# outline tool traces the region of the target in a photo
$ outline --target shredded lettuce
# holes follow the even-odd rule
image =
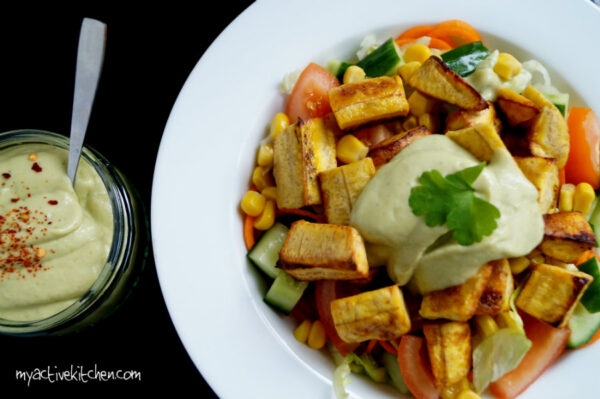
[[[333,379],[333,387],[336,399],[344,399],[348,398],[348,394],[346,391],[346,386],[350,381],[349,376],[351,373],[350,367],[348,362],[343,362],[337,366],[334,372]]]
[[[361,60],[369,54],[378,47],[377,42],[376,36],[373,34],[369,34],[362,40],[356,53],[358,60]]]
[[[301,73],[301,70],[296,70],[286,74],[283,78],[279,88],[281,93],[286,94],[291,94],[292,91]]]

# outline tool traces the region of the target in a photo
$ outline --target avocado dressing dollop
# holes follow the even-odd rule
[[[485,237],[479,242],[464,246],[454,241],[445,225],[430,227],[425,224],[424,218],[413,213],[408,202],[411,189],[419,184],[418,180],[422,173],[435,169],[444,176],[476,165],[480,162],[469,152],[444,135],[430,135],[416,140],[379,169],[360,195],[351,212],[350,225],[358,229],[365,241],[371,266],[387,265],[388,274],[397,284],[404,285],[410,282],[410,287],[423,294],[463,283],[488,261],[504,258],[517,257],[527,254],[541,242],[544,232],[543,216],[537,200],[538,191],[523,174],[509,152],[504,148],[496,149],[491,159],[472,186],[476,195],[497,207],[500,212],[500,218],[496,220],[498,226],[491,235]]]

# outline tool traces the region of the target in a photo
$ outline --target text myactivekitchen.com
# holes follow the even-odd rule
[[[100,370],[96,364],[91,369],[80,365],[72,365],[67,368],[59,368],[56,366],[48,366],[44,368],[35,368],[29,371],[17,370],[15,376],[16,380],[24,382],[29,386],[33,383],[42,382],[52,383],[65,382],[83,383],[94,382],[124,381],[141,381],[142,376],[140,371],[132,370]]]

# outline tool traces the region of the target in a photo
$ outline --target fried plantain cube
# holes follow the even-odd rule
[[[320,173],[319,178],[321,189],[325,213],[328,223],[344,225],[348,225],[351,211],[353,206],[363,189],[374,175],[376,170],[371,158],[367,157],[362,160],[354,162]]]
[[[337,167],[335,139],[332,132],[327,128],[322,118],[313,118],[290,126],[282,131],[276,138],[274,144],[274,160],[273,173],[277,187],[277,204],[279,208],[300,208],[304,206],[320,204],[322,201],[317,176],[319,172]]]
[[[430,56],[409,79],[408,84],[423,93],[432,97],[457,106],[463,109],[474,111],[482,110],[489,105],[480,94],[458,74],[452,70],[440,59],[434,56]]]
[[[492,266],[492,272],[487,284],[479,300],[479,303],[475,315],[489,315],[494,316],[509,308],[509,301],[514,289],[514,282],[511,271],[510,265],[507,259],[502,259],[490,262]]]
[[[424,323],[423,330],[425,336],[429,358],[436,384],[440,388],[447,387],[456,383],[466,377],[471,367],[471,330],[468,322],[461,322],[452,321],[440,323]]]
[[[497,115],[495,107],[492,103],[488,102],[486,107],[482,110],[478,111],[469,111],[461,109],[458,109],[449,114],[446,120],[446,124],[445,131],[454,130],[459,130],[468,127],[486,123],[492,123],[496,129],[496,131],[499,135],[502,130],[502,124]]]
[[[478,307],[480,298],[486,287],[492,272],[492,265],[487,263],[479,269],[477,273],[462,284],[437,291],[432,292],[424,296],[420,307],[419,314],[426,319],[447,319],[457,321],[467,321],[474,315]]]
[[[566,263],[574,263],[581,255],[585,251],[594,247],[596,238],[594,232],[583,214],[575,212],[560,212],[544,215],[545,231],[543,240],[539,247],[543,254],[550,257]]]
[[[292,224],[279,253],[278,267],[298,280],[311,281],[323,279],[338,280],[347,280],[368,278],[369,269],[363,239],[355,228],[347,226],[308,222],[300,219]]]
[[[373,162],[376,168],[378,168],[389,161],[397,154],[418,138],[432,134],[425,126],[419,126],[405,132],[399,133],[379,143],[370,150],[367,156],[373,159]]]
[[[496,103],[504,115],[510,126],[516,126],[522,124],[531,120],[541,112],[541,108],[529,99],[508,88],[502,88],[498,93]]]
[[[453,131],[447,131],[446,136],[450,138],[455,142],[467,150],[476,157],[479,161],[490,161],[496,149],[502,148],[506,148],[503,142],[492,123],[488,122],[489,123],[480,124],[462,129]]]
[[[401,78],[397,75],[392,77],[386,76],[367,79],[357,82],[344,84],[329,90],[328,95],[332,109],[340,129],[349,129],[373,122],[408,115],[409,108]]]
[[[569,152],[570,141],[567,123],[559,110],[538,91],[530,85],[524,90],[523,95],[541,108],[541,112],[535,118],[527,134],[527,139],[529,142],[529,149],[533,155],[550,158],[556,158],[559,169],[565,166]]]
[[[382,288],[335,300],[331,302],[331,312],[335,327],[340,337],[346,342],[361,342],[372,339],[385,340],[395,339],[409,331],[411,326],[410,319],[400,288],[396,285]]]
[[[528,279],[518,296],[515,303],[518,308],[534,317],[560,328],[567,325],[575,306],[585,290],[592,281],[594,277],[582,272],[545,264],[539,264],[534,266]]]
[[[547,213],[556,208],[559,190],[559,172],[555,158],[546,158],[533,156],[531,157],[523,157],[515,156],[514,158],[517,164],[525,176],[538,190],[538,202],[543,213]]]

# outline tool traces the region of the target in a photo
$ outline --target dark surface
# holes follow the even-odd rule
[[[2,57],[0,69],[2,104],[0,131],[28,128],[46,130],[69,135],[77,43],[82,17],[101,19],[108,27],[107,44],[103,70],[85,143],[99,151],[129,177],[140,193],[149,216],[154,165],[163,130],[174,102],[187,77],[208,46],[229,23],[249,5],[224,3],[212,5],[211,12],[165,4],[156,9],[146,8],[130,12],[122,9],[110,9],[104,4],[97,6],[70,6],[68,12],[32,7],[3,13],[0,34]],[[216,397],[194,366],[179,339],[166,309],[157,278],[155,265],[150,251],[147,264],[133,293],[116,313],[99,324],[80,333],[60,337],[30,338],[0,337],[0,381],[3,393],[27,394],[77,390],[121,392],[130,388],[141,395],[162,387],[204,398]],[[16,378],[16,371],[66,370],[71,369],[133,370],[141,373],[141,381],[66,382],[32,381],[30,386]]]

